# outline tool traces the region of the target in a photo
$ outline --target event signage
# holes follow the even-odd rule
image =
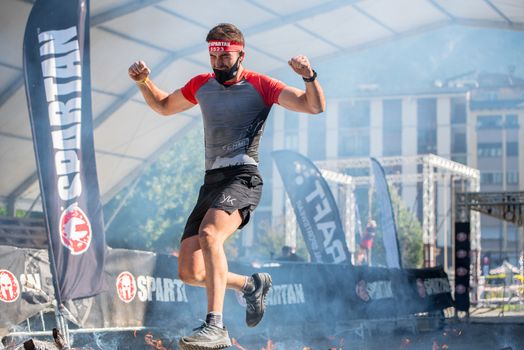
[[[44,212],[50,245],[49,249],[52,271],[57,288],[55,292],[57,301],[93,296],[104,289],[102,276],[105,258],[105,236],[95,160],[91,106],[91,93],[89,47],[89,0],[37,0],[33,6],[26,26],[23,49],[25,86]]]

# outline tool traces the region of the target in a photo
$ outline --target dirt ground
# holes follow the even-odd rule
[[[286,333],[274,334],[242,334],[239,329],[229,334],[234,337],[232,350],[409,350],[524,350],[524,312],[500,314],[500,310],[478,310],[472,311],[469,320],[463,319],[446,318],[442,323],[437,319],[414,318],[407,320],[381,320],[363,325],[362,323],[342,325],[329,329],[321,329],[314,325],[305,324],[301,331],[291,332],[286,328]],[[117,350],[122,349],[153,350],[173,350],[178,349],[176,342],[180,334],[163,331],[140,331],[138,332],[107,333],[95,335],[77,335],[73,344],[75,349],[90,350]],[[11,349],[21,349],[21,343],[17,342],[17,346],[7,348]]]
[[[246,342],[232,349],[259,350],[381,350],[387,349],[404,350],[502,350],[524,350],[524,312],[518,313],[506,313],[500,317],[500,310],[474,310],[470,316],[469,320],[465,318],[460,319],[446,318],[443,323],[433,318],[425,321],[418,320],[414,323],[404,321],[396,323],[391,320],[383,322],[378,322],[373,326],[368,325],[361,329],[349,326],[345,330],[343,326],[333,332],[334,334],[321,338],[298,341],[274,339],[265,343],[261,341],[254,343]]]
[[[499,317],[499,309],[487,312],[473,312],[469,319],[460,319],[448,318],[442,323],[435,322],[427,327],[420,327],[409,329],[394,329],[388,332],[373,332],[365,335],[363,339],[356,337],[348,337],[337,344],[317,344],[318,348],[311,347],[315,350],[333,349],[340,350],[379,350],[388,349],[411,350],[435,350],[439,349],[454,350],[524,350],[524,313],[506,313]]]

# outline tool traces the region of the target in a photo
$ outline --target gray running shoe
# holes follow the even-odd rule
[[[180,338],[179,345],[182,350],[200,350],[219,349],[223,349],[231,346],[231,343],[228,332],[225,327],[223,328],[208,324],[204,322],[200,327],[194,329],[194,331],[191,335]]]
[[[255,289],[253,292],[243,294],[246,301],[246,324],[250,327],[255,327],[261,320],[264,314],[266,305],[265,304],[266,300],[266,296],[272,284],[271,276],[267,273],[256,273],[252,275],[255,283]]]

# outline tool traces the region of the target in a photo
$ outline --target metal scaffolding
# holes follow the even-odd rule
[[[457,193],[456,200],[457,209],[461,215],[467,215],[469,211],[467,209],[482,213],[496,218],[505,221],[524,227],[524,192],[520,191],[521,192],[473,192]]]
[[[524,227],[524,192],[479,192],[478,189],[476,191],[466,192],[457,192],[455,195],[455,208],[454,213],[456,222],[470,222],[471,234],[473,238],[473,229],[479,230],[479,218],[481,213]],[[471,253],[472,275],[472,292],[473,300],[477,301],[479,296],[478,283],[481,271],[480,254],[481,256],[480,244],[474,245],[472,239]]]
[[[336,184],[336,190],[332,190],[336,199],[338,194],[338,201],[339,212],[344,229],[347,247],[350,253],[352,254],[356,251],[355,242],[355,238],[356,202],[354,193],[355,185],[352,177],[347,175],[324,169],[321,169],[322,176],[331,184]]]
[[[427,155],[384,157],[377,159],[385,169],[392,167],[401,170],[394,174],[386,176],[388,183],[393,184],[422,183],[422,217],[424,252],[424,266],[435,266],[436,233],[437,228],[436,217],[436,193],[435,186],[450,184],[448,191],[452,192],[447,198],[453,198],[454,184],[460,180],[461,188],[467,187],[470,192],[478,192],[480,185],[480,175],[479,170],[432,154]],[[370,158],[351,158],[349,159],[337,159],[315,162],[322,169],[322,173],[328,181],[337,181],[334,179],[343,179],[342,176],[347,176],[354,189],[359,186],[367,186],[371,191],[372,176],[356,176],[350,177],[345,174],[350,169],[370,169]],[[471,222],[472,248],[480,252],[480,216],[476,211],[470,214]],[[408,173],[405,165],[414,165],[415,172]],[[447,203],[448,211],[453,215],[451,201]]]

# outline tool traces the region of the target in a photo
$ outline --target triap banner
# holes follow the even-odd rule
[[[441,267],[424,269],[394,269],[336,264],[296,263],[271,262],[261,268],[231,261],[229,271],[247,275],[261,271],[268,272],[272,275],[273,285],[267,297],[267,310],[263,320],[255,329],[248,329],[245,324],[245,301],[240,293],[230,290],[226,292],[224,319],[228,328],[247,334],[268,331],[272,334],[289,332],[295,327],[312,326],[333,330],[336,323],[358,320],[389,318],[444,309],[453,306],[448,278]],[[71,321],[84,328],[135,327],[154,327],[183,331],[191,331],[206,314],[206,289],[185,285],[177,275],[178,259],[174,256],[119,249],[108,249],[105,278],[109,289],[93,297],[66,301],[64,315]],[[8,302],[0,297],[0,334],[5,334],[9,328],[36,313],[50,303],[49,268],[38,259],[38,251],[0,246],[0,280],[8,282],[7,287],[0,283],[0,295],[10,296]],[[16,287],[12,280],[17,279]]]
[[[402,265],[396,225],[391,198],[385,172],[380,163],[375,158],[371,158],[371,166],[374,180],[379,217],[379,227],[382,232],[384,247],[386,255],[386,263],[388,268],[400,268]]]
[[[95,160],[93,137],[89,49],[89,0],[37,0],[33,6],[25,29],[23,51],[25,86],[44,212],[50,245],[49,250],[53,277],[58,287],[55,293],[59,304],[64,300],[93,296],[104,288],[102,279],[105,257],[105,236]]]
[[[286,150],[280,150],[272,153],[274,159],[293,207],[297,220],[313,262],[322,263],[342,263],[351,264],[351,257],[348,249],[342,224],[334,197],[326,181],[316,166],[307,158],[297,152]]]

